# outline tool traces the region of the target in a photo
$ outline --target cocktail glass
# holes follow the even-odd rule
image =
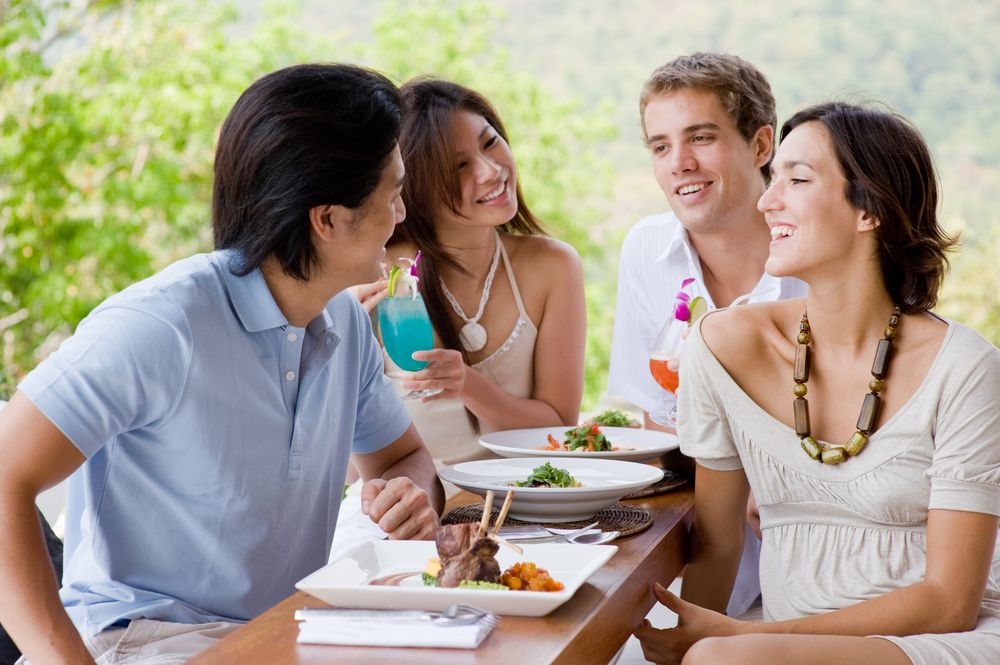
[[[678,320],[671,316],[667,320],[656,337],[650,352],[649,366],[650,372],[655,381],[665,390],[675,395],[679,384],[679,377],[678,372],[681,346],[683,341],[683,332],[687,326],[687,322]],[[676,415],[676,398],[669,412],[656,411],[649,414],[650,419],[661,425],[676,429],[677,424]]]
[[[424,369],[428,362],[413,359],[412,354],[417,351],[429,350],[433,349],[433,329],[422,297],[418,294],[415,298],[408,295],[400,297],[386,297],[378,305],[379,326],[384,347],[392,361],[402,370],[414,372]],[[441,392],[441,388],[440,389],[414,390],[404,395],[402,399],[415,399],[433,396]]]

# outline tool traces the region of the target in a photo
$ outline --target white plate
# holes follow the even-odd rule
[[[370,580],[388,575],[423,570],[429,558],[438,556],[434,541],[400,541],[378,540],[361,543],[345,553],[343,557],[311,574],[296,584],[297,588],[336,606],[372,609],[417,609],[439,611],[454,603],[465,603],[503,614],[525,616],[544,616],[568,600],[587,579],[614,555],[618,548],[612,545],[524,544],[521,555],[502,546],[496,557],[502,571],[517,562],[530,561],[547,570],[554,579],[564,584],[564,590],[557,592],[539,592],[427,587],[423,585],[419,574],[405,579],[397,586],[369,586]]]
[[[659,481],[663,476],[663,470],[649,465],[616,460],[573,457],[553,458],[526,457],[522,458],[495,459],[467,462],[441,468],[438,473],[442,479],[484,497],[489,489],[498,494],[494,505],[499,506],[508,490],[515,490],[509,513],[510,517],[521,520],[547,523],[574,521],[588,519],[601,509],[614,503],[623,496]],[[525,480],[533,470],[546,462],[568,471],[583,486],[570,488],[524,487],[511,488],[511,483]]]
[[[634,461],[653,459],[671,450],[678,448],[679,444],[675,435],[659,431],[633,428],[600,426],[600,430],[613,445],[627,450],[594,452],[583,450],[570,451],[545,449],[550,434],[560,442],[565,441],[565,433],[573,428],[562,426],[511,430],[488,433],[480,437],[480,444],[486,448],[503,457],[523,457],[527,456],[548,457],[579,457]]]

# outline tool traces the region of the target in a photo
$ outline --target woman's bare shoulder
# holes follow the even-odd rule
[[[715,311],[706,315],[699,324],[701,334],[708,348],[724,367],[731,372],[753,359],[759,359],[772,350],[788,343],[790,331],[794,329],[802,308],[802,300],[785,301],[749,304]]]
[[[531,236],[503,235],[504,243],[513,264],[518,268],[530,270],[532,275],[537,277],[556,278],[568,271],[576,272],[581,270],[581,259],[574,247],[568,243],[546,236]]]

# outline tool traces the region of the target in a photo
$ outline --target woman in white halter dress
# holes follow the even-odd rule
[[[581,261],[575,250],[567,244],[546,236],[525,203],[517,177],[517,169],[501,119],[486,99],[475,91],[447,81],[426,78],[413,80],[400,88],[406,104],[399,146],[406,170],[402,196],[408,214],[389,241],[386,258],[404,268],[420,251],[419,287],[435,330],[435,349],[413,356],[429,363],[423,371],[402,374],[385,355],[387,373],[405,377],[398,382],[400,394],[413,390],[441,390],[435,397],[405,402],[417,428],[438,466],[490,456],[478,443],[479,433],[519,428],[577,425],[582,394],[586,312]],[[349,497],[342,507],[332,557],[360,530],[371,526],[350,516],[358,502]],[[379,299],[382,282],[358,288],[358,295],[369,309]]]

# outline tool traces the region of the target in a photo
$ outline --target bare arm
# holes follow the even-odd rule
[[[739,621],[677,598],[662,588],[654,588],[654,595],[679,616],[678,628],[658,631],[646,623],[634,632],[646,650],[679,660],[691,644],[706,637],[759,633],[784,634],[861,636],[959,632],[970,630],[975,626],[991,564],[997,533],[998,518],[992,515],[960,511],[930,510],[927,533],[928,552],[925,576],[922,581],[836,611],[797,619],[767,623]]]
[[[682,598],[694,604],[720,612],[725,612],[736,576],[744,540],[744,518],[749,486],[744,471],[716,471],[696,465],[695,500],[696,508],[691,536],[690,561],[685,570],[682,588]]]
[[[968,631],[975,626],[992,560],[997,534],[998,518],[987,514],[947,510],[931,510],[928,517],[927,538],[928,547],[926,572],[922,581],[861,603],[831,613],[794,620],[764,624],[759,632],[812,634],[863,635],[880,634],[901,635]]]
[[[30,661],[38,663],[94,663],[79,634],[66,613],[58,596],[58,583],[47,552],[41,527],[36,515],[35,500],[39,493],[63,480],[84,462],[84,456],[27,398],[18,392],[0,414],[0,476],[0,531],[4,536],[0,541],[0,613],[0,621]]]
[[[353,460],[364,482],[361,495],[363,511],[387,533],[391,539],[425,539],[434,537],[438,526],[438,516],[444,507],[444,492],[435,470],[432,459],[415,427],[411,424],[401,437],[388,446],[372,453],[352,456]]]
[[[584,294],[582,266],[578,255],[569,247],[561,244],[557,249],[548,248],[538,259],[538,274],[529,275],[535,282],[549,284],[533,356],[534,388],[531,398],[518,398],[499,387],[477,371],[461,362],[461,356],[456,351],[441,349],[415,353],[414,358],[440,363],[438,367],[430,367],[412,375],[421,379],[404,382],[405,388],[445,388],[440,397],[457,397],[482,421],[494,429],[556,425],[575,425],[579,417],[579,406],[583,390],[583,366],[586,331],[586,306]]]

